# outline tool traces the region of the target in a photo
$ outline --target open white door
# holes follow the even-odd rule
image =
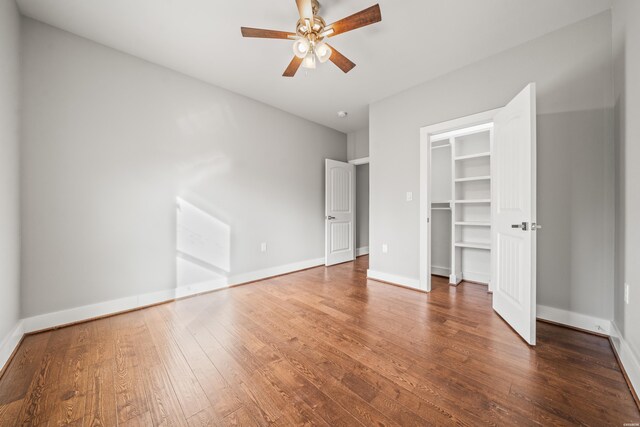
[[[536,156],[536,105],[535,84],[531,83],[505,107],[494,118],[494,141],[492,161],[492,251],[492,267],[494,284],[493,308],[507,323],[531,345],[535,345],[536,339]]]
[[[355,193],[356,189],[355,176],[355,166],[348,163],[326,159],[325,164],[326,185],[325,190],[325,262],[327,266],[349,261],[355,260]]]

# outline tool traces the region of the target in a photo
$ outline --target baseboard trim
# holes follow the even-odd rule
[[[175,300],[266,279],[281,275],[319,266],[324,264],[324,257],[308,260],[265,269],[236,275],[228,277],[150,293],[122,298],[60,311],[30,317],[22,320],[24,334],[30,334],[71,325],[82,322],[151,306]]]
[[[431,265],[431,274],[434,275],[446,277],[448,278],[450,274],[450,268],[445,267],[435,266]]]
[[[463,271],[461,275],[462,280],[465,281],[471,282],[488,285],[490,281],[490,274],[471,272],[465,272]]]
[[[537,319],[571,327],[585,331],[607,336],[611,335],[611,321],[596,317],[548,306],[537,305]]]
[[[238,275],[232,276],[228,279],[227,286],[230,287],[237,286],[271,278],[304,270],[321,266],[324,266],[326,258],[322,257],[284,265],[276,267],[268,268]]]
[[[623,372],[625,378],[635,401],[640,410],[640,399],[637,392],[640,391],[640,357],[636,355],[622,335],[615,322],[611,322],[611,332],[609,339],[615,355]]]
[[[356,257],[364,256],[369,254],[369,246],[365,246],[367,247],[361,247],[356,249]]]
[[[23,321],[19,320],[4,338],[0,342],[0,378],[2,378],[6,368],[16,352],[24,336]]]
[[[367,272],[367,276],[368,278],[387,283],[417,290],[421,290],[420,285],[420,281],[416,279],[381,272],[368,269]]]

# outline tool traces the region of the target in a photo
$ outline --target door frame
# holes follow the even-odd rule
[[[430,198],[431,190],[431,179],[430,175],[431,169],[431,136],[434,135],[492,122],[495,116],[503,108],[498,108],[479,113],[443,122],[426,126],[420,128],[420,198],[419,257],[420,264],[419,273],[420,289],[427,292],[431,292],[431,252],[430,248],[431,244],[431,202]]]
[[[355,241],[356,258],[362,256],[369,255],[370,251],[369,243],[366,247],[357,248],[358,228],[357,216],[358,212],[356,207],[356,218],[354,218]],[[358,166],[366,165],[370,165],[370,156],[349,160],[348,163],[356,166],[356,177],[357,173]],[[356,178],[356,191],[355,195],[356,199],[356,205],[357,207],[358,189],[358,182]],[[360,252],[360,249],[366,249],[362,252]],[[369,182],[370,180],[370,173],[369,175]],[[370,235],[370,228],[369,230],[369,237]],[[370,214],[370,208],[369,210],[369,216]],[[370,181],[368,184],[370,185]]]

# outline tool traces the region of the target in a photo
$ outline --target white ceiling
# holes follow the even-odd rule
[[[380,23],[338,36],[331,40],[332,44],[358,66],[346,76],[331,63],[322,64],[314,72],[301,72],[293,79],[280,77],[292,57],[291,41],[282,40],[242,39],[239,26],[246,26],[293,31],[298,18],[295,0],[16,0],[25,15],[111,47],[247,96],[316,122],[344,132],[361,129],[368,125],[368,107],[370,103],[593,15],[611,7],[609,0],[379,0],[384,20]],[[320,14],[329,23],[372,5],[376,0],[321,0],[322,6]],[[340,110],[349,111],[348,119],[339,119],[335,113]]]

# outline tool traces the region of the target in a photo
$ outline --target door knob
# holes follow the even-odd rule
[[[542,226],[534,222],[535,223],[532,223],[531,227],[532,231],[538,230],[543,228],[542,227]]]
[[[528,227],[528,223],[527,222],[523,222],[520,224],[512,224],[511,228],[518,229],[518,228],[524,230],[522,231],[527,231]]]
[[[336,218],[333,216],[327,216],[327,219],[329,220],[333,220]]]

